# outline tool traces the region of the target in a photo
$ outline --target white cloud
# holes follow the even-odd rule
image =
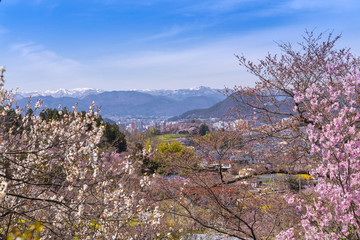
[[[204,85],[219,88],[226,86],[242,85],[253,86],[256,79],[245,71],[246,70],[238,66],[238,62],[234,55],[243,53],[251,59],[258,59],[264,57],[269,49],[276,48],[276,44],[272,41],[274,39],[263,37],[270,35],[280,37],[285,34],[278,29],[272,31],[262,32],[255,32],[246,36],[236,36],[234,37],[183,49],[179,49],[156,51],[148,51],[129,54],[116,54],[101,57],[91,64],[99,66],[103,71],[103,76],[109,83],[113,80],[113,85],[118,89],[145,89],[168,88],[172,89],[188,87],[196,85]]]
[[[7,79],[11,80],[11,87],[20,86],[22,91],[88,87],[108,90],[143,89],[157,89],[161,88],[172,89],[191,87],[195,85],[202,85],[219,88],[226,86],[242,85],[253,86],[256,79],[244,69],[239,66],[234,54],[243,54],[252,60],[261,59],[269,52],[276,53],[278,49],[274,41],[287,41],[295,43],[301,40],[301,35],[306,27],[302,25],[281,27],[249,32],[242,35],[232,36],[215,39],[195,46],[169,49],[155,50],[146,49],[129,52],[120,52],[115,50],[110,54],[99,55],[95,58],[76,60],[63,56],[38,44],[30,43],[13,44],[7,55],[12,57],[7,58],[1,57],[7,61],[1,63],[7,67]]]
[[[96,65],[103,70],[103,74],[104,84],[115,89],[152,89],[165,88],[174,89],[178,88],[191,87],[195,85],[204,85],[219,88],[226,86],[231,87],[235,85],[253,86],[257,79],[239,66],[234,54],[244,55],[257,63],[257,59],[263,59],[269,51],[274,54],[280,51],[275,42],[288,41],[295,44],[301,40],[301,36],[304,32],[305,26],[289,26],[251,32],[244,35],[239,35],[183,49],[162,50],[154,51],[140,51],[129,54],[114,54],[98,58],[95,62],[89,63],[91,65]]]
[[[7,74],[6,79],[10,80],[5,84],[11,88],[20,87],[22,91],[35,90],[41,90],[52,89],[61,87],[70,88],[80,87],[86,84],[86,78],[89,77],[89,72],[86,66],[75,60],[61,56],[55,52],[45,48],[44,46],[29,42],[31,43],[24,43],[12,44],[6,54],[3,61],[7,68]]]
[[[62,57],[52,51],[47,49],[41,45],[35,44],[30,42],[30,43],[11,44],[10,49],[15,55],[14,60],[19,61],[33,68],[38,70],[51,67],[53,68],[53,71],[57,72],[64,71],[79,67],[80,63],[74,60]]]

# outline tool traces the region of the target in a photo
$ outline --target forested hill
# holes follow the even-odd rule
[[[234,110],[236,109],[237,105],[233,98],[232,97],[228,97],[222,101],[219,102],[208,108],[198,109],[188,111],[178,116],[168,119],[172,121],[173,121],[189,119],[197,119],[218,118],[225,118],[233,116],[235,114]]]
[[[208,108],[190,110],[180,115],[173,117],[168,120],[173,121],[196,119],[202,119],[217,118],[225,120],[228,119],[239,119],[239,118],[248,120],[253,119],[254,109],[240,100],[238,96],[234,95],[230,95],[230,96]],[[270,97],[267,102],[262,107],[272,111],[276,109],[284,113],[290,113],[293,111],[288,107],[293,105],[288,102],[281,99],[275,100],[276,106],[270,102]],[[243,95],[241,98],[246,102],[256,105],[260,105],[262,104],[256,103],[257,99],[252,96],[247,96]],[[281,116],[277,116],[280,118],[287,117],[287,114]],[[267,100],[264,97],[263,100]],[[260,117],[259,113],[257,117]]]

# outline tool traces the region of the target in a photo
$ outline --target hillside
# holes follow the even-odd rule
[[[234,96],[230,96],[225,99],[217,103],[210,107],[202,109],[196,109],[188,111],[178,116],[173,117],[168,120],[173,121],[186,120],[197,119],[202,119],[215,118],[224,119],[239,118],[248,120],[253,118],[254,109],[244,104],[239,101],[234,100]],[[269,101],[266,105],[266,108],[272,111],[276,110],[284,113],[288,113],[292,112],[292,109],[293,103],[279,99],[276,105],[276,106]],[[286,115],[280,116],[279,114],[279,118],[287,117]],[[251,102],[257,101],[254,99],[247,101]],[[246,96],[241,96],[245,101]]]
[[[239,107],[232,97],[228,97],[224,100],[219,102],[208,108],[202,109],[197,109],[188,111],[178,116],[168,119],[171,121],[183,120],[188,119],[200,119],[213,118],[217,118],[224,119],[228,117],[234,116],[235,112],[233,110]],[[251,109],[247,109],[247,111],[251,111]],[[243,106],[242,106],[243,109],[247,107]]]

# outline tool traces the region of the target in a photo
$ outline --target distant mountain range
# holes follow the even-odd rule
[[[87,110],[94,100],[96,106],[101,107],[101,115],[106,118],[135,117],[153,117],[166,116],[170,117],[178,115],[190,110],[202,108],[207,108],[226,98],[217,89],[213,89],[206,87],[200,87],[191,89],[167,90],[118,91],[106,91],[95,89],[72,89],[70,90],[60,89],[56,91],[50,91],[26,93],[18,93],[15,97],[16,101],[19,106],[25,106],[28,102],[30,96],[32,96],[33,104],[39,99],[43,100],[43,106],[50,108],[58,108],[59,105],[70,108],[77,104],[79,110]]]
[[[78,98],[83,98],[89,95],[95,95],[104,92],[104,90],[88,88],[86,88],[64,89],[60,88],[60,89],[52,91],[53,90],[48,90],[40,92],[36,91],[32,92],[20,92],[17,97],[23,98],[33,96],[33,97],[44,96],[51,96],[55,98],[67,97]]]
[[[200,97],[204,96],[213,98],[214,99],[218,99],[218,101],[225,99],[224,95],[219,92],[222,90],[213,89],[208,87],[200,86],[201,87],[197,87],[188,89],[168,90],[140,90],[140,92],[147,93],[151,95],[168,97],[175,100],[183,100],[190,97]]]

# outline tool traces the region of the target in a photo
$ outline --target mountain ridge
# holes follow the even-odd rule
[[[207,108],[195,109],[185,112],[180,115],[170,118],[169,121],[187,120],[194,119],[199,119],[216,118],[223,119],[228,118],[234,115],[234,109],[239,106],[237,106],[237,104],[231,96],[230,96],[225,99]],[[248,112],[251,109],[247,109]]]
[[[32,97],[32,106],[34,106],[35,102],[40,99],[43,101],[43,107],[52,108],[58,108],[59,105],[70,108],[76,104],[79,110],[87,110],[93,101],[97,107],[101,108],[101,115],[108,118],[135,117],[156,117],[161,116],[172,117],[193,109],[206,108],[211,106],[220,101],[225,97],[218,92],[218,90],[205,87],[201,87],[198,89],[181,89],[180,91],[170,90],[159,90],[155,93],[151,94],[147,92],[135,91],[96,91],[92,89],[81,89],[78,91],[48,91],[46,96],[36,95]],[[23,97],[20,92],[16,97],[16,101],[19,106],[24,106],[29,102],[29,97]]]
[[[137,89],[129,90],[106,90],[91,88],[82,88],[66,89],[62,88],[55,90],[36,91],[24,92],[18,92],[17,95],[21,97],[40,96],[51,96],[55,98],[66,97],[82,98],[91,95],[95,95],[100,94],[104,92],[111,92],[115,91],[126,92],[138,92],[147,93],[151,95],[158,96],[166,96],[177,99],[185,98],[189,96],[199,96],[210,95],[219,97],[220,100],[223,96],[220,92],[223,90],[219,89],[215,89],[208,87],[202,86],[197,87],[181,89],[170,90],[166,89],[144,90],[135,90]]]

